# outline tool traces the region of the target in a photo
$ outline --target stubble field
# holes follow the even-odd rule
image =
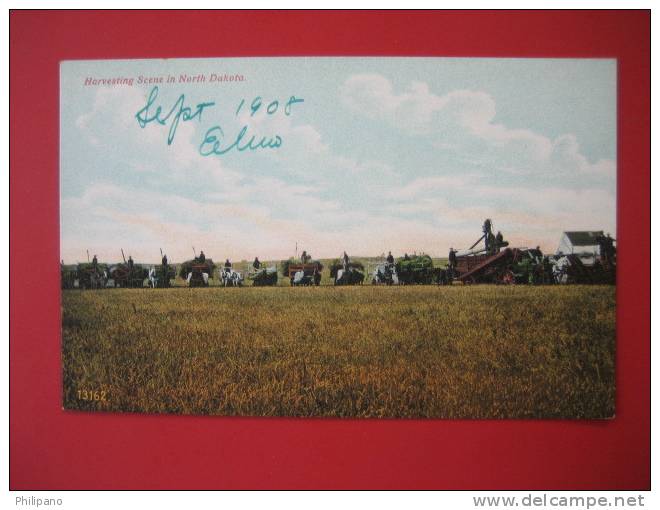
[[[615,415],[615,288],[603,286],[455,286],[365,287],[109,289],[94,291],[62,291],[64,407],[68,409],[134,412],[267,416],[495,418],[606,418]]]

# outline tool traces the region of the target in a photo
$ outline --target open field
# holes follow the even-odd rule
[[[326,287],[307,288],[106,289],[98,291],[63,291],[63,320],[64,406],[68,409],[237,415],[372,417],[519,418],[603,418],[613,416],[615,395],[615,286],[494,286]]]

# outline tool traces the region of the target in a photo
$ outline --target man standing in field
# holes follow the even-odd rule
[[[163,286],[168,288],[169,284],[168,264],[168,260],[166,254],[163,254],[162,261],[162,270]]]
[[[450,247],[448,259],[448,263],[449,277],[451,279],[453,279],[455,270],[457,263],[457,259],[456,255],[457,251],[452,247]]]
[[[198,259],[200,263],[205,263],[205,255],[202,249],[198,258]]]
[[[394,258],[390,250],[386,259],[387,264],[392,265],[394,264]]]
[[[253,267],[255,271],[260,269],[260,266],[261,264],[258,258],[259,257],[255,257],[253,264]]]
[[[346,252],[347,251],[344,251],[343,256],[343,268],[345,272],[347,272],[349,267],[349,258]]]

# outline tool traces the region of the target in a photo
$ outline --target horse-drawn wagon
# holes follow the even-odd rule
[[[228,266],[224,266],[220,271],[220,280],[223,286],[226,287],[230,286],[233,287],[241,287],[243,284],[244,278],[242,273]]]
[[[99,264],[95,265],[91,263],[79,263],[73,273],[66,275],[68,284],[73,284],[70,286],[75,287],[77,281],[77,287],[81,289],[97,289],[102,288],[105,286],[108,279],[108,272],[107,265],[103,264]]]
[[[187,282],[190,287],[209,287],[209,280],[213,278],[214,273],[216,266],[211,259],[207,259],[201,260],[198,258],[186,261],[180,265],[179,272],[179,276]]]
[[[277,285],[278,277],[277,266],[271,266],[269,267],[260,267],[259,269],[255,269],[248,273],[247,278],[253,282],[252,285],[255,286],[273,286]]]
[[[338,259],[335,259],[330,267],[330,275],[333,280],[335,285],[339,286],[344,285],[362,285],[365,277],[364,272],[364,265],[358,261],[349,261],[346,268]]]
[[[301,286],[320,285],[321,275],[323,268],[323,264],[319,261],[311,261],[303,263],[298,263],[291,259],[290,259],[283,262],[283,275],[289,278],[291,286]]]
[[[615,261],[608,260],[601,256],[596,259],[593,265],[588,265],[584,263],[578,255],[574,254],[556,256],[553,266],[553,272],[556,283],[597,284],[616,284],[616,265]]]
[[[396,266],[393,262],[389,262],[385,261],[376,265],[371,274],[371,283],[374,285],[398,285],[399,281]]]
[[[146,268],[139,264],[133,264],[132,267],[128,264],[124,263],[120,263],[112,266],[108,270],[108,278],[111,279],[114,287],[131,288],[136,288],[143,287],[145,279],[149,277],[149,272]]]
[[[171,285],[171,280],[176,279],[176,270],[174,266],[170,265],[165,266],[161,264],[152,266],[149,270],[148,276],[149,282],[152,288],[169,288]]]
[[[399,284],[405,285],[416,284],[426,284],[439,283],[442,272],[442,269],[433,267],[433,261],[429,255],[419,255],[407,256],[398,260],[395,265],[395,269]]]

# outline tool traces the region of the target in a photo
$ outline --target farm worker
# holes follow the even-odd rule
[[[163,284],[165,287],[169,287],[168,260],[166,254],[164,254],[162,258],[162,272]]]
[[[253,268],[256,270],[258,270],[259,269],[261,264],[258,258],[259,257],[255,257],[253,264]]]
[[[614,240],[609,233],[605,236],[599,235],[596,239],[599,245],[601,259],[606,262],[614,262],[614,257],[616,253],[616,249],[614,246]]]
[[[615,263],[616,261],[616,247],[614,246],[615,238],[614,240],[608,232],[606,236],[608,246],[609,262]]]
[[[449,262],[449,266],[451,269],[455,268],[457,261],[456,255],[457,251],[452,248],[454,247],[451,247],[449,252],[449,256],[448,258]]]
[[[134,266],[134,262],[131,255],[130,254],[127,262],[129,271],[130,272],[132,272]]]
[[[406,252],[404,255],[404,259],[405,261],[409,261],[410,259],[409,255]]]
[[[225,269],[231,269],[232,265],[229,259],[226,259],[226,261],[224,265]]]
[[[496,238],[496,241],[497,253],[498,251],[499,253],[501,244],[503,244],[503,236],[501,232],[499,231],[498,231],[495,240]]]
[[[487,253],[494,253],[494,243],[495,239],[492,233],[492,225],[490,219],[486,219],[482,228],[484,235],[485,248]]]
[[[394,264],[394,258],[390,250],[388,253],[387,260],[386,258],[387,263],[391,265]]]
[[[96,254],[93,256],[92,263],[92,267],[94,272],[96,273],[98,270],[98,260]]]
[[[306,250],[304,250],[301,255],[301,260],[303,264],[307,263],[307,262],[311,257],[307,255],[307,254]]]
[[[198,259],[200,263],[204,263],[205,261],[205,255],[202,249],[198,258]]]
[[[344,251],[343,256],[343,267],[344,271],[348,271],[349,265],[349,258],[346,252],[347,251]]]

